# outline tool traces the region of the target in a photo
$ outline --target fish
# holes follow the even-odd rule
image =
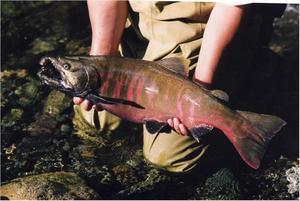
[[[220,129],[233,145],[246,164],[255,169],[258,169],[270,141],[286,124],[284,120],[276,116],[251,112],[235,110],[230,108],[225,102],[229,99],[228,95],[220,90],[208,90],[200,86],[188,78],[188,68],[189,64],[188,60],[179,57],[167,58],[157,61],[149,61],[137,59],[114,56],[81,56],[47,57],[47,56],[40,59],[41,70],[37,73],[39,77],[44,84],[70,95],[84,98],[90,100],[93,104],[97,104],[101,105],[103,109],[121,118],[132,122],[145,124],[146,130],[152,134],[157,133],[167,125],[167,120],[174,117],[178,118],[197,141],[204,135],[210,132],[214,128]]]

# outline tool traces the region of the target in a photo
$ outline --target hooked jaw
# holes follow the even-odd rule
[[[40,65],[42,66],[40,71],[38,73],[39,78],[41,79],[43,84],[49,85],[49,86],[57,89],[63,91],[67,91],[69,90],[63,78],[64,74],[59,68],[59,64],[57,59],[50,57],[43,57],[39,62]]]
[[[57,80],[61,77],[57,75],[59,74],[57,70],[56,68],[55,70],[55,66],[54,64],[55,60],[53,58],[49,57],[44,57],[40,60],[39,64],[42,66],[40,72],[39,70],[38,75],[42,81],[42,83],[49,85],[59,85],[59,80]]]

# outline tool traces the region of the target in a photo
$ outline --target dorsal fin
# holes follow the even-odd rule
[[[180,74],[184,76],[188,77],[189,70],[189,66],[190,62],[189,60],[182,57],[174,57],[170,58],[166,58],[155,62],[158,64],[172,71]]]
[[[225,92],[221,90],[217,90],[219,89],[215,90],[211,90],[210,93],[214,96],[221,100],[226,101],[224,102],[229,102],[229,95]]]

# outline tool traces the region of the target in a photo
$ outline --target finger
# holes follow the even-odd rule
[[[174,124],[172,119],[168,119],[167,122],[168,123],[170,127],[174,128]]]
[[[188,136],[188,132],[186,128],[183,124],[179,124],[179,128],[182,134],[186,136],[187,134]]]
[[[104,109],[99,105],[93,105],[92,108],[97,111],[102,111]]]
[[[73,100],[74,104],[79,105],[85,100],[79,97],[73,97]]]
[[[91,101],[85,100],[84,100],[82,104],[83,104],[83,106],[84,110],[89,111],[91,110],[92,106],[93,105],[89,102]]]
[[[182,134],[179,127],[180,122],[179,121],[177,118],[173,118],[174,126],[175,131],[179,134],[182,135]]]

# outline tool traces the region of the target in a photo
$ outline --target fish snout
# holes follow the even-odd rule
[[[40,65],[43,66],[44,66],[51,63],[53,64],[55,61],[55,59],[51,57],[47,56],[43,57],[42,57],[39,62]]]

